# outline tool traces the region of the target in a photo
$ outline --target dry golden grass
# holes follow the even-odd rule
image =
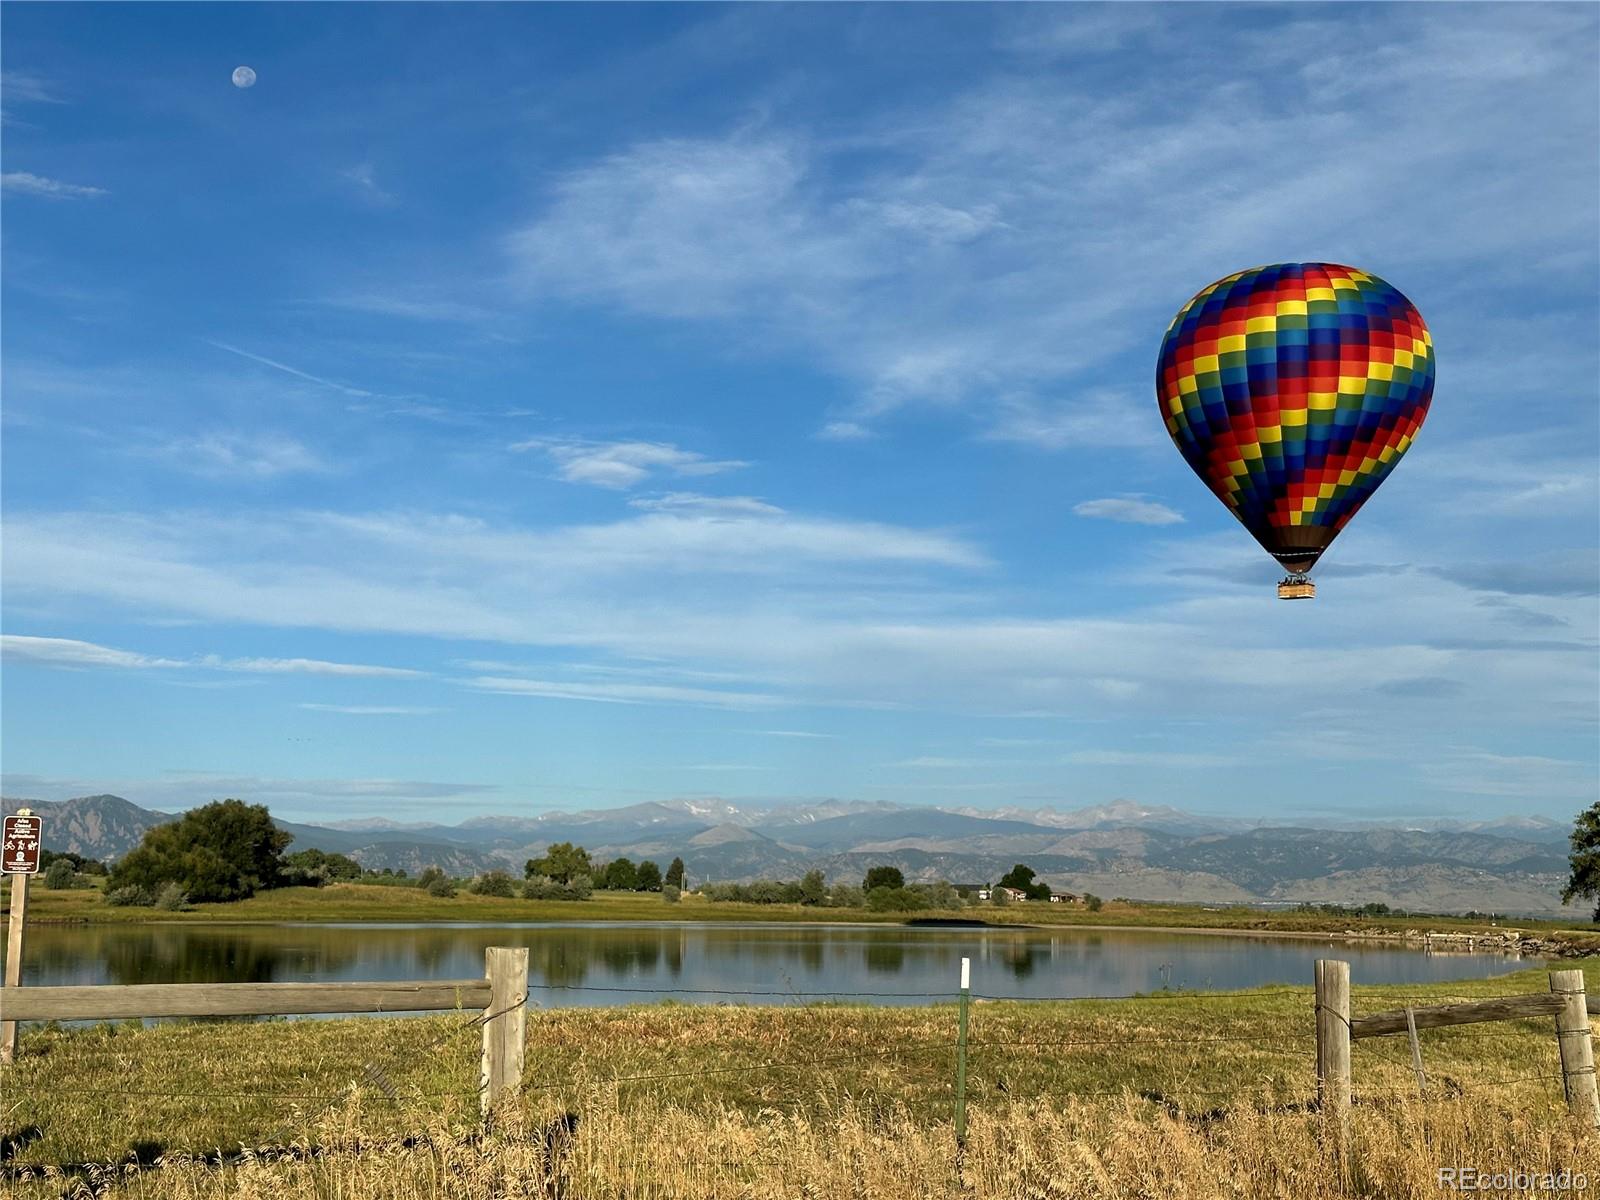
[[[1600,1189],[1600,1141],[1584,1138],[1565,1113],[1549,1019],[1425,1032],[1429,1097],[1418,1098],[1403,1037],[1356,1044],[1352,1149],[1343,1174],[1319,1137],[1321,1119],[1307,1104],[1314,1093],[1309,989],[1232,996],[1183,994],[1120,1002],[978,1003],[972,1012],[968,1147],[958,1167],[951,1120],[954,1008],[660,1006],[530,1012],[527,1090],[482,1134],[475,1103],[477,1035],[460,1017],[170,1025],[26,1032],[21,1060],[0,1079],[0,1132],[39,1131],[11,1160],[38,1173],[9,1183],[18,1197],[53,1199],[99,1183],[118,1196],[173,1200],[229,1197],[427,1200],[526,1197],[611,1198],[1130,1197],[1438,1197],[1437,1167],[1584,1173]],[[1357,1011],[1543,989],[1542,970],[1505,979],[1428,987],[1355,989]],[[396,1099],[361,1081],[364,1063],[377,1062]],[[580,1118],[569,1140],[557,1124],[565,1112]],[[137,1148],[146,1167],[116,1166]]]

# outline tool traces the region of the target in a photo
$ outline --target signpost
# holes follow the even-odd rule
[[[20,985],[23,936],[29,878],[39,870],[42,838],[41,819],[23,807],[16,814],[5,816],[0,827],[0,873],[12,875],[9,923],[3,985],[9,989]],[[18,1025],[13,1021],[0,1022],[0,1062],[9,1063],[14,1060]]]

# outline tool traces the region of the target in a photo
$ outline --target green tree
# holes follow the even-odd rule
[[[1028,898],[1034,900],[1048,900],[1051,892],[1048,886],[1036,881],[1036,872],[1024,864],[1018,863],[1000,879],[1000,885],[1014,888],[1025,893]]]
[[[681,857],[675,857],[669,866],[664,878],[664,884],[676,887],[681,890],[684,886],[685,867]]]
[[[656,892],[661,890],[663,886],[663,878],[658,864],[651,860],[644,860],[638,865],[637,880],[637,889],[646,892]]]
[[[63,858],[56,858],[48,867],[44,874],[43,883],[46,888],[53,890],[67,890],[75,887],[76,873],[71,862]]]
[[[876,888],[883,887],[894,889],[902,889],[905,885],[903,874],[898,868],[891,866],[874,866],[867,870],[862,886],[863,892],[870,893]]]
[[[638,871],[634,863],[626,857],[619,857],[606,866],[600,885],[603,889],[621,891],[638,889]]]
[[[309,848],[284,857],[284,882],[291,885],[300,884],[319,886],[327,882],[356,880],[362,876],[363,870],[359,863],[346,855],[326,852],[317,848]]]
[[[471,889],[475,894],[503,898],[509,898],[515,896],[515,888],[511,877],[505,870],[493,869],[477,877],[471,885]]]
[[[1571,874],[1562,894],[1563,903],[1568,903],[1577,898],[1595,902],[1594,920],[1600,921],[1600,801],[1577,816],[1574,829],[1570,837],[1571,853],[1569,859]]]
[[[527,861],[525,868],[525,877],[545,876],[567,885],[578,874],[593,876],[594,867],[587,850],[570,842],[549,845],[545,856]]]
[[[135,887],[157,894],[165,883],[175,883],[196,903],[248,898],[258,890],[277,886],[282,876],[282,853],[293,837],[275,827],[264,805],[248,805],[234,798],[195,808],[175,821],[147,830],[141,844],[117,863],[109,882],[112,888]]]
[[[819,869],[813,869],[805,874],[800,881],[801,903],[809,905],[818,905],[824,902],[826,894],[824,873]]]
[[[1093,912],[1100,912],[1104,903],[1102,898],[1092,893],[1085,893],[1083,900],[1088,911]]]

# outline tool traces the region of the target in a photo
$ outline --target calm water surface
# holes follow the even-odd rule
[[[1525,961],[1502,954],[1429,954],[1419,948],[1333,944],[1324,939],[1230,937],[1113,931],[665,923],[446,924],[304,924],[217,926],[42,926],[31,928],[22,976],[27,985],[119,983],[348,981],[482,977],[485,946],[529,947],[531,1000],[540,1006],[608,1006],[674,997],[685,1002],[789,1003],[822,993],[886,1004],[930,1003],[955,993],[961,957],[971,957],[975,993],[1033,999],[1130,994],[1168,986],[1232,990],[1271,984],[1309,985],[1316,957],[1347,959],[1356,984],[1431,982],[1491,976],[1519,968]]]

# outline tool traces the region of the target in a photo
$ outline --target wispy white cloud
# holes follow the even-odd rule
[[[304,778],[248,775],[202,770],[185,770],[150,776],[52,776],[6,772],[0,780],[6,794],[56,800],[101,793],[118,794],[156,811],[176,812],[227,796],[269,805],[275,815],[292,819],[326,819],[329,801],[337,803],[342,813],[353,814],[369,806],[374,813],[387,814],[399,809],[431,811],[461,801],[481,802],[502,789],[497,784],[374,777]]]
[[[398,203],[398,197],[383,187],[378,181],[374,165],[368,162],[353,165],[339,172],[339,178],[362,200],[369,204],[379,207],[390,207]]]
[[[315,375],[279,361],[271,359],[220,341],[206,339],[207,344],[245,359],[309,382],[358,398],[375,398],[375,393]]]
[[[301,702],[298,707],[312,711],[336,713],[350,715],[377,716],[416,716],[437,714],[445,710],[435,707],[368,705],[348,705],[308,702]]]
[[[425,672],[412,669],[362,664],[352,664],[301,658],[237,658],[227,659],[214,655],[206,655],[197,660],[197,664],[212,669],[273,674],[302,674],[353,677],[414,678],[424,676]]]
[[[1176,752],[1144,751],[1084,750],[1071,752],[1065,756],[1065,761],[1071,765],[1113,767],[1151,767],[1165,769],[1205,769],[1235,767],[1241,764],[1237,756]]]
[[[9,69],[0,74],[0,101],[60,104],[65,102],[56,85],[44,77],[37,74]]]
[[[872,430],[866,425],[858,421],[846,420],[833,420],[825,423],[816,435],[823,440],[847,442],[867,440],[874,436]]]
[[[557,476],[566,481],[622,490],[636,486],[658,472],[682,476],[707,476],[745,467],[747,463],[732,460],[716,461],[696,452],[684,450],[672,444],[640,441],[593,442],[568,439],[534,438],[512,444],[509,449],[519,452],[537,450],[546,454],[555,466]]]
[[[481,306],[437,294],[390,290],[342,293],[327,297],[320,302],[329,307],[347,309],[353,311],[423,321],[475,323],[495,320],[498,314]]]
[[[54,199],[93,198],[108,195],[108,190],[100,187],[70,183],[20,171],[0,172],[0,187],[5,191]]]
[[[769,694],[654,684],[622,683],[586,683],[569,681],[495,677],[478,677],[466,681],[467,686],[480,691],[544,698],[628,704],[684,704],[717,708],[744,709],[769,708],[781,703],[780,697]]]
[[[168,669],[187,668],[261,674],[300,674],[359,677],[415,678],[425,674],[416,670],[361,664],[342,663],[302,658],[224,658],[214,654],[185,659],[176,659],[142,654],[72,639],[5,634],[0,636],[0,649],[6,658],[41,665],[71,668]]]
[[[638,497],[629,500],[629,506],[649,511],[688,512],[734,516],[781,516],[784,510],[756,497],[742,496],[719,497],[687,492],[668,492],[656,496]]]
[[[1242,264],[1330,254],[1383,269],[1399,285],[1420,278],[1437,294],[1491,276],[1514,281],[1509,264],[1550,264],[1544,282],[1591,289],[1592,257],[1568,253],[1592,234],[1593,158],[1570,149],[1594,144],[1590,14],[1557,8],[1478,10],[1465,22],[1422,8],[1377,9],[1346,20],[1219,23],[1182,9],[1158,21],[1134,9],[1074,13],[998,39],[1027,70],[999,70],[904,120],[867,116],[828,142],[770,121],[715,137],[642,140],[563,173],[507,246],[528,293],[583,301],[663,320],[714,323],[738,345],[796,345],[857,385],[858,401],[826,418],[831,435],[868,429],[905,404],[968,405],[995,435],[1055,448],[1124,444],[1150,421],[1123,422],[1075,386],[1129,352],[1148,360],[1148,338],[1195,289]],[[1099,74],[1037,70],[1039,54],[1077,56],[1136,46],[1148,63],[1182,55],[1183,71],[1122,79],[1109,91]],[[1524,179],[1543,180],[1541,204],[1529,211]],[[1485,142],[1501,148],[1496,172],[1480,169]],[[1355,220],[1381,194],[1385,220]],[[993,396],[1064,397],[999,405]],[[1197,38],[1214,51],[1193,59]],[[1423,309],[1446,315],[1425,292]]]
[[[116,649],[78,640],[5,634],[0,636],[0,651],[4,657],[15,661],[71,668],[97,667],[127,669],[151,669],[178,668],[189,665],[183,661]]]
[[[937,769],[955,769],[992,768],[998,764],[994,759],[935,756],[919,756],[893,762],[885,765],[896,768]]]
[[[264,480],[290,474],[326,472],[330,467],[303,443],[291,437],[269,433],[253,434],[214,432],[168,441],[152,449],[150,454],[181,469],[207,478]]]
[[[1077,516],[1127,523],[1158,526],[1184,523],[1184,518],[1181,513],[1161,503],[1148,500],[1137,494],[1086,501],[1074,505],[1072,510]]]

